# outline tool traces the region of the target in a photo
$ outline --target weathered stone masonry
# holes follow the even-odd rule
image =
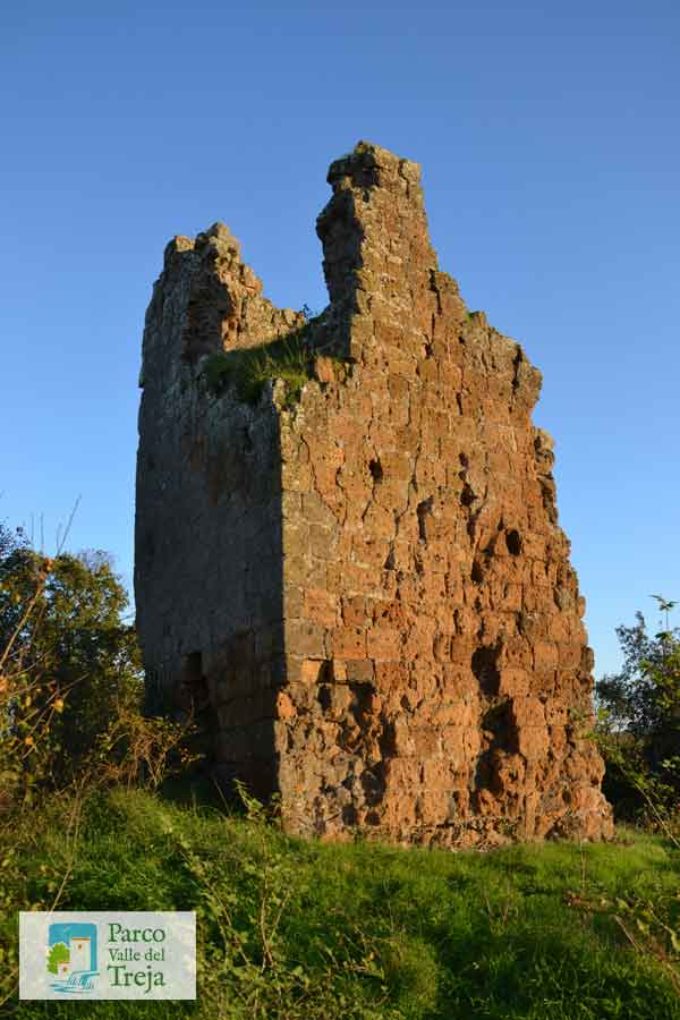
[[[463,846],[550,835],[607,836],[611,814],[600,790],[602,763],[590,739],[592,657],[581,620],[584,610],[565,535],[557,524],[551,438],[530,423],[541,380],[518,344],[495,331],[481,313],[469,313],[452,278],[438,269],[427,228],[417,165],[362,142],[329,170],[333,196],[317,222],[331,304],[307,331],[318,356],[298,403],[288,401],[283,380],[268,384],[256,407],[243,401],[233,387],[216,396],[204,381],[205,354],[262,344],[301,328],[304,316],[272,306],[226,227],[218,224],[194,240],[177,236],[169,245],[146,319],[137,488],[136,587],[139,630],[151,692],[202,709],[221,776],[243,778],[260,795],[279,790],[285,822],[292,831],[342,838],[358,828],[381,839]]]

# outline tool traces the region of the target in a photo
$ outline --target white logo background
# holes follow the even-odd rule
[[[41,912],[20,912],[20,999],[83,999],[192,1000],[196,998],[196,921],[194,912],[127,912],[123,911]],[[50,924],[97,925],[96,974],[86,983],[68,979],[68,970],[61,981],[47,969]]]

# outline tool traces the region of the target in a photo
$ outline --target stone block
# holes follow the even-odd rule
[[[336,624],[338,615],[338,596],[321,588],[307,588],[304,593],[303,612],[305,618],[312,622],[320,624],[325,627],[332,627]]]
[[[343,660],[365,659],[367,654],[366,645],[366,630],[359,626],[337,626],[332,634],[332,650],[333,656]]]

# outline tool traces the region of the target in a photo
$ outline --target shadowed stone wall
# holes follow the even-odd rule
[[[334,195],[317,220],[331,305],[306,331],[317,357],[298,401],[291,401],[283,380],[267,385],[256,407],[243,402],[234,386],[215,397],[202,379],[206,353],[261,344],[300,329],[302,316],[272,307],[225,227],[172,242],[146,318],[138,472],[136,591],[140,635],[151,690],[202,709],[218,768],[225,777],[242,776],[258,793],[280,791],[285,822],[292,830],[340,838],[359,828],[382,839],[466,846],[560,834],[597,838],[611,832],[610,811],[600,791],[603,764],[586,734],[591,721],[592,657],[581,620],[584,606],[569,559],[569,543],[557,523],[551,439],[530,423],[541,380],[518,344],[491,328],[482,313],[468,313],[454,280],[438,269],[427,228],[417,165],[364,142],[328,171]]]

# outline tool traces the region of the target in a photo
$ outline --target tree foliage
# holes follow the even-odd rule
[[[650,805],[650,797],[660,811],[677,812],[680,795],[680,628],[670,628],[668,614],[675,604],[655,595],[665,616],[660,630],[653,634],[649,632],[644,616],[638,612],[634,626],[621,626],[616,630],[625,660],[619,674],[605,676],[595,686],[600,708],[600,738],[607,762],[605,790],[620,814],[629,816]]]
[[[143,679],[134,626],[125,619],[128,597],[107,556],[101,552],[76,555],[61,553],[52,559],[32,549],[21,534],[0,526],[0,793],[0,801],[32,798],[37,787],[58,789],[95,773],[110,780],[132,782],[142,772],[156,786],[164,774],[167,756],[181,744],[181,728],[166,720],[147,719],[142,715]]]

